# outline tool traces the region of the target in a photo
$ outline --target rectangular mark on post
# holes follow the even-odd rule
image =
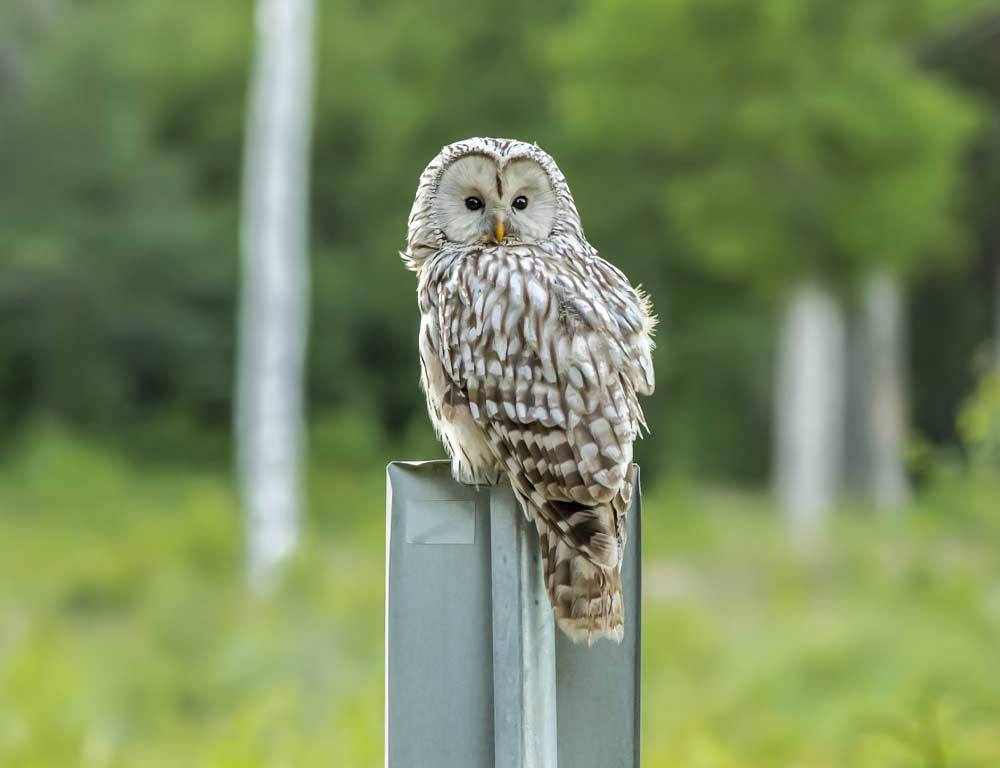
[[[406,540],[408,544],[449,545],[475,544],[476,514],[476,502],[472,500],[411,500],[407,502],[406,515]]]

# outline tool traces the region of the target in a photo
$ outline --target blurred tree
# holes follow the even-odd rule
[[[908,395],[905,291],[899,274],[876,266],[864,278],[856,325],[857,363],[855,374],[860,396],[856,407],[850,411],[857,441],[851,445],[860,486],[881,510],[901,509],[908,497],[908,484],[903,461],[903,446],[907,436]],[[981,55],[1000,32],[995,7],[985,14],[978,10],[966,11],[980,3],[921,3],[914,20],[901,25],[891,24],[888,30],[896,32],[921,64],[926,64],[933,53],[953,46],[957,39],[972,43],[964,46],[967,55]],[[983,178],[982,169],[965,174],[966,186],[958,200],[963,203],[976,194],[977,178]],[[941,371],[941,348],[922,335],[920,346],[937,357],[934,367]],[[959,221],[965,231],[969,228],[968,204],[953,206],[953,213],[961,211]],[[962,242],[962,252],[968,252],[973,243]],[[992,66],[994,83],[1000,70]],[[942,14],[953,19],[941,24]],[[953,399],[949,406],[953,415],[956,403]],[[968,358],[957,367],[968,367]],[[957,315],[956,307],[951,307],[950,314]],[[988,64],[980,72],[992,71]],[[982,144],[982,138],[975,138],[975,144]],[[935,372],[930,375],[936,379],[941,373]]]
[[[802,544],[809,545],[820,536],[823,516],[836,500],[841,463],[845,394],[840,372],[844,369],[846,334],[843,313],[826,285],[812,281],[804,281],[794,289],[781,325],[780,356],[778,363],[774,408],[776,439],[776,491],[788,517],[792,532]]]
[[[943,3],[853,2],[834,5],[776,0],[753,4],[729,0],[661,3],[589,2],[571,25],[556,33],[552,67],[560,82],[558,106],[587,150],[625,168],[645,165],[646,216],[631,225],[675,234],[673,260],[685,260],[744,287],[767,302],[802,306],[810,295],[827,307],[836,307],[834,293],[848,290],[874,266],[893,272],[909,272],[956,249],[957,230],[951,204],[959,179],[961,153],[974,122],[968,103],[912,65],[904,43],[942,14]],[[820,408],[820,391],[803,389],[799,405],[777,402],[776,410]],[[790,360],[779,368],[791,375],[803,364]],[[790,441],[809,441],[810,435],[786,433]],[[785,347],[784,358],[812,344]],[[834,446],[817,454],[835,462]],[[808,317],[808,312],[786,311],[784,318]],[[777,456],[793,456],[794,446],[778,449]],[[798,340],[802,332],[787,331],[781,338]],[[809,425],[809,418],[791,417],[794,424]],[[778,382],[777,393],[798,389]]]
[[[908,501],[909,485],[904,464],[904,450],[907,428],[906,348],[904,323],[905,313],[901,282],[895,274],[876,268],[864,280],[859,351],[862,375],[862,400],[856,413],[860,414],[862,440],[857,451],[863,459],[863,487],[880,510],[895,510],[900,508]]]
[[[251,586],[261,591],[274,585],[279,565],[297,548],[299,534],[304,365],[309,313],[308,226],[309,152],[312,120],[314,8],[312,0],[259,0],[257,8],[257,51],[248,111],[242,222],[243,280],[240,304],[240,337],[236,400],[236,423],[238,464],[248,536],[248,570]]]
[[[928,404],[928,410],[939,403],[945,404],[934,409],[935,422],[928,425],[938,438],[943,432],[950,437],[955,425],[955,402],[972,388],[974,379],[990,372],[1000,375],[1000,109],[996,108],[1000,100],[1000,9],[991,3],[988,8],[933,34],[920,49],[922,63],[932,70],[943,73],[966,89],[982,97],[992,108],[989,121],[979,136],[967,166],[970,183],[964,213],[973,241],[968,267],[962,274],[939,275],[923,289],[935,303],[947,300],[952,309],[952,319],[945,331],[950,338],[964,343],[954,344],[965,357],[959,364],[946,367],[928,356],[920,360],[921,387],[918,393]],[[992,336],[989,351],[984,350],[983,339]],[[928,331],[941,333],[938,320]],[[969,301],[971,295],[981,301]]]
[[[141,58],[127,42],[136,32],[136,18],[106,3],[68,5],[52,14],[30,13],[32,44],[21,47],[17,83],[4,79],[0,126],[0,163],[5,177],[0,196],[0,416],[9,427],[38,410],[93,427],[114,429],[172,408],[211,420],[228,399],[227,328],[230,324],[231,262],[219,256],[226,239],[214,210],[198,199],[192,163],[160,145],[138,74]]]
[[[854,310],[848,327],[863,328],[865,277],[879,271],[905,279],[932,263],[934,275],[917,280],[908,318],[916,344],[913,399],[919,426],[934,440],[955,440],[953,414],[974,380],[969,360],[985,336],[995,223],[989,158],[999,156],[986,141],[964,171],[979,185],[961,224],[974,233],[974,258],[948,271],[958,229],[948,212],[969,111],[934,74],[915,72],[910,52],[974,3],[957,0],[738,3],[734,0],[533,4],[520,0],[473,5],[447,0],[416,4],[329,0],[317,31],[320,60],[312,185],[313,328],[307,385],[311,410],[320,420],[350,410],[387,452],[430,433],[416,381],[413,276],[395,265],[418,173],[443,143],[472,134],[506,134],[537,141],[555,155],[572,185],[591,242],[650,291],[664,320],[656,361],[661,394],[647,404],[653,435],[636,452],[656,477],[666,467],[755,484],[765,477],[772,453],[772,381],[778,341],[773,325],[791,305],[792,287],[811,276]],[[0,420],[5,432],[42,411],[107,434],[141,435],[160,452],[169,436],[177,456],[219,456],[231,421],[240,164],[253,5],[242,0],[40,2],[13,0],[0,5],[0,156],[5,179],[0,195]],[[982,84],[1000,81],[988,60],[952,65]],[[498,42],[497,19],[516,30]]]

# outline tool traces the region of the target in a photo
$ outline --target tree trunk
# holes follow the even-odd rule
[[[876,506],[883,511],[897,509],[906,503],[909,493],[903,453],[906,435],[905,330],[902,294],[898,278],[885,271],[877,271],[867,277],[864,288],[864,337],[866,384],[866,419],[868,442],[868,473],[867,490]]]
[[[274,583],[280,563],[295,550],[298,541],[301,494],[300,462],[303,416],[303,370],[308,327],[308,256],[307,252],[308,170],[313,82],[312,28],[314,11],[313,0],[259,0],[257,8],[257,48],[250,93],[245,146],[241,232],[242,274],[236,402],[236,426],[238,473],[246,521],[249,583],[256,591],[264,591]]]
[[[841,307],[828,288],[816,282],[804,281],[793,289],[783,320],[775,394],[776,491],[794,538],[807,541],[818,537],[839,489],[843,440],[845,329]]]
[[[844,487],[852,496],[867,498],[869,494],[871,470],[871,444],[869,424],[870,385],[869,346],[867,339],[870,329],[863,300],[851,304],[847,311],[846,362],[846,393],[844,423],[845,436],[843,459]]]

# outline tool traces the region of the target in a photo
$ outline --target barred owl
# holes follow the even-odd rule
[[[626,515],[633,487],[632,445],[645,421],[637,396],[654,392],[651,333],[655,324],[648,298],[586,241],[569,187],[552,158],[537,146],[514,140],[475,138],[447,145],[423,172],[410,216],[404,263],[418,275],[418,304],[422,317],[419,335],[421,379],[434,427],[451,455],[454,478],[469,484],[494,483],[507,477],[526,516],[536,524],[540,539],[545,582],[558,626],[573,640],[623,639],[624,623],[620,573],[626,538]]]

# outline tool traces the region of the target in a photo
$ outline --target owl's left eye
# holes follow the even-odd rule
[[[525,196],[521,195],[515,198],[512,202],[512,207],[518,210],[525,210],[528,206],[528,200]]]

